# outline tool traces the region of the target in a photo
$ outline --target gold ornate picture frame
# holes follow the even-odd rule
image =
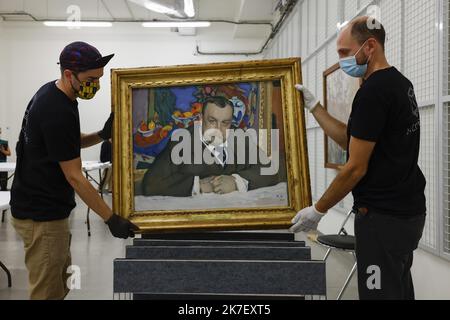
[[[174,232],[178,231],[282,229],[291,226],[291,220],[299,210],[311,205],[311,197],[305,123],[302,100],[294,85],[302,82],[300,58],[162,67],[112,70],[112,108],[115,113],[113,143],[113,211],[139,225],[142,232]],[[269,183],[269,179],[256,178],[252,182],[253,175],[242,174],[247,185],[248,192],[236,192],[225,195],[207,194],[196,196],[190,189],[193,183],[187,183],[189,190],[183,190],[180,184],[158,181],[158,175],[167,161],[162,160],[164,151],[173,143],[173,133],[180,129],[193,128],[196,116],[201,114],[205,95],[225,96],[234,108],[233,125],[244,130],[257,128],[259,136],[262,131],[277,132],[277,136],[267,135],[266,151],[271,162],[276,155],[280,158],[280,171],[275,182]],[[272,155],[273,144],[281,146],[282,151]],[[190,181],[195,181],[195,177],[189,177]]]

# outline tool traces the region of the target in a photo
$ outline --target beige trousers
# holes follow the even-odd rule
[[[70,276],[66,269],[71,265],[71,259],[70,248],[71,236],[68,219],[46,222],[37,222],[30,220],[21,220],[12,218],[12,224],[23,240],[25,252],[25,262],[29,275],[29,294],[31,300],[63,300],[69,292],[67,284],[67,280]]]

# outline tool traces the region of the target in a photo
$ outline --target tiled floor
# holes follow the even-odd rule
[[[113,299],[112,286],[112,262],[114,258],[124,257],[125,245],[130,244],[131,240],[123,241],[112,237],[106,226],[95,214],[91,214],[91,222],[92,236],[88,238],[85,224],[86,212],[86,206],[80,202],[71,218],[71,225],[73,237],[72,244],[72,255],[73,263],[79,266],[81,271],[81,290],[73,290],[66,299],[104,300]],[[13,280],[13,288],[8,288],[5,273],[0,269],[0,300],[17,299],[27,299],[27,274],[24,263],[24,253],[21,241],[10,224],[9,211],[6,221],[0,225],[0,260],[11,269]],[[327,272],[328,299],[335,299],[347,276],[353,264],[353,259],[351,255],[340,252],[333,252],[327,261]],[[308,245],[312,247],[313,259],[322,259],[326,250],[314,243],[307,241]],[[357,299],[356,277],[354,277],[343,299]],[[304,239],[300,234],[299,238]]]

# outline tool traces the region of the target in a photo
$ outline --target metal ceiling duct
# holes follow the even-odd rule
[[[272,28],[271,34],[270,34],[265,42],[262,47],[258,51],[252,52],[205,52],[201,50],[197,44],[196,51],[196,55],[215,55],[220,56],[239,55],[243,55],[247,56],[256,55],[263,53],[270,43],[277,35],[281,29],[287,19],[299,1],[303,2],[305,0],[280,0],[275,9],[277,11],[280,13],[280,17],[277,22]]]

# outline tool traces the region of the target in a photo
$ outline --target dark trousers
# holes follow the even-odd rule
[[[413,263],[413,252],[417,248],[423,232],[426,214],[409,218],[399,218],[389,215],[383,215],[369,210],[367,214],[357,213],[355,220],[356,254],[358,266],[358,282],[359,296],[361,300],[415,300],[414,288],[411,273],[411,267]]]
[[[8,173],[6,172],[0,172],[0,191],[7,191],[7,187]]]

